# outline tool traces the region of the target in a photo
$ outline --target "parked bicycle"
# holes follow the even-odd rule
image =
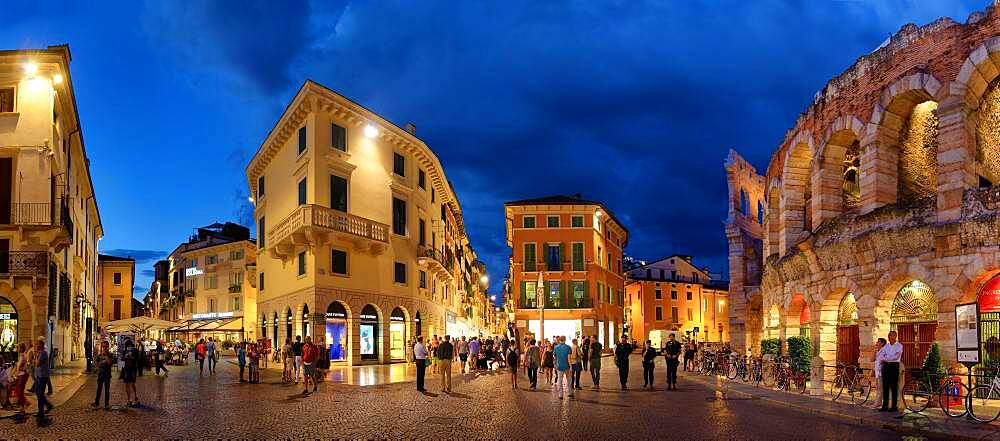
[[[926,409],[936,397],[938,405],[946,415],[953,417],[961,417],[967,413],[966,402],[970,390],[963,382],[954,380],[952,376],[914,370],[914,377],[905,384],[903,390],[903,398],[904,406],[912,412],[919,413]]]
[[[780,390],[793,390],[801,393],[805,393],[807,384],[807,379],[805,374],[792,368],[789,357],[783,355],[778,362],[778,368],[775,383],[775,387]]]
[[[966,407],[971,418],[976,421],[982,423],[989,423],[996,420],[1000,415],[1000,366],[994,372],[994,376],[991,382],[984,384],[980,384],[970,390],[966,403]]]
[[[871,391],[871,381],[861,367],[842,364],[838,363],[836,369],[836,374],[833,380],[829,384],[828,391],[833,400],[839,399],[845,392],[850,396],[851,402],[857,405],[863,405],[868,401]]]

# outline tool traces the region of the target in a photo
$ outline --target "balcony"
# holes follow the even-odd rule
[[[455,280],[452,273],[454,266],[454,259],[450,253],[446,254],[429,247],[422,247],[418,254],[418,264],[426,268],[436,275],[445,277],[451,280]]]
[[[560,296],[555,298],[551,297],[546,298],[545,309],[587,309],[593,307],[593,301],[587,296],[580,298],[569,296]],[[523,293],[519,300],[518,309],[538,309],[539,303],[537,297],[529,298]]]
[[[47,277],[48,273],[48,265],[49,259],[48,252],[42,251],[7,251],[5,252],[0,252],[0,277]]]
[[[67,205],[63,199],[53,202],[18,202],[9,204],[9,209],[5,210],[6,206],[0,206],[0,225],[8,225],[31,230],[50,231],[49,235],[41,239],[41,241],[54,247],[59,251],[72,243],[74,225]]]
[[[390,226],[369,219],[318,205],[300,205],[287,217],[269,230],[266,237],[266,246],[277,256],[283,258],[292,256],[297,245],[322,245],[329,242],[332,237],[345,239],[353,243],[358,250],[365,250],[375,255],[380,254],[388,248]]]
[[[233,285],[229,287],[229,293],[238,293],[242,292],[242,285]]]

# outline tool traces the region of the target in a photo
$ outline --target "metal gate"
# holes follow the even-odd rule
[[[929,350],[931,345],[935,340],[935,335],[937,322],[925,322],[921,323],[911,323],[895,324],[894,327],[897,332],[899,341],[903,346],[903,352],[901,360],[904,369],[920,369]],[[905,381],[909,381],[911,374],[907,373],[905,377]]]
[[[986,374],[992,373],[992,368],[1000,363],[1000,312],[980,313],[980,339],[981,345],[980,364],[978,367]]]

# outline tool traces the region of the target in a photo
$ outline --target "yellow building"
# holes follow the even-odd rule
[[[135,275],[135,260],[130,257],[121,257],[99,254],[98,259],[98,292],[97,309],[99,313],[99,322],[103,323],[132,317],[132,300]]]
[[[191,341],[211,337],[219,341],[235,342],[256,339],[253,319],[257,313],[257,290],[255,286],[256,244],[249,238],[249,229],[229,222],[198,228],[188,241],[178,246],[168,257],[168,292],[165,300],[160,301],[160,318],[180,322],[180,326],[167,331],[168,337]]]
[[[485,300],[485,268],[477,262],[465,230],[460,204],[438,158],[423,141],[416,137],[410,123],[405,130],[314,81],[305,82],[246,168],[258,229],[258,335],[282,342],[289,337],[310,335],[329,348],[332,360],[356,364],[405,360],[410,342],[418,335],[479,335],[485,325],[480,316],[493,308]]]
[[[51,46],[45,49],[0,51],[0,352],[10,352],[17,342],[30,342],[40,335],[47,335],[53,358],[59,363],[83,356],[84,340],[97,330],[93,322],[96,299],[97,243],[103,234],[69,70],[70,54],[68,46]]]

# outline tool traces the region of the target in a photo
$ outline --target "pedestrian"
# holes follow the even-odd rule
[[[479,366],[479,357],[482,345],[478,338],[479,337],[472,337],[469,343],[469,349],[470,357],[473,369],[478,370]]]
[[[440,344],[440,341],[437,335],[434,335],[431,344],[430,354],[431,356],[431,362],[432,374],[438,374],[438,357],[437,350]]]
[[[900,361],[903,350],[902,344],[897,341],[897,334],[895,330],[888,332],[888,344],[883,347],[878,353],[876,364],[881,364],[882,394],[882,405],[878,410],[882,412],[897,412],[897,398],[899,386]],[[888,405],[891,399],[891,407]]]
[[[420,392],[426,392],[425,385],[425,374],[428,361],[427,359],[429,354],[423,342],[423,336],[417,336],[417,342],[414,346],[414,361],[416,364],[416,389]]]
[[[261,356],[261,352],[260,341],[256,344],[251,344],[248,352],[249,358],[249,372],[248,383],[255,384],[259,382],[259,371]]]
[[[652,345],[651,340],[646,340],[642,353],[642,360],[644,388],[652,390],[654,385],[654,361],[658,351]]]
[[[878,356],[879,351],[887,344],[886,338],[878,338],[876,344],[875,351],[874,349],[875,354],[874,371],[876,383],[876,398],[874,402],[876,403],[874,409],[878,409],[882,402],[882,398],[883,394],[882,387],[883,389],[881,371],[881,361]]]
[[[460,365],[460,371],[463,375],[465,373],[469,356],[469,343],[464,335],[460,338],[462,339],[457,342],[457,349]]]
[[[601,355],[602,355],[603,347],[597,338],[597,336],[593,336],[590,348],[591,351],[590,356],[590,369],[593,387],[595,389],[599,389],[600,385]]]
[[[155,374],[158,376],[161,370],[162,370],[165,376],[168,376],[168,371],[165,367],[163,361],[163,357],[164,349],[163,345],[161,341],[157,340],[156,343],[156,349],[154,350],[154,354]]]
[[[28,351],[27,345],[22,342],[17,345],[17,361],[15,362],[12,374],[13,376],[13,390],[15,397],[15,405],[17,406],[19,415],[26,411],[27,401],[25,389],[33,367],[29,364],[27,355]]]
[[[519,356],[517,348],[513,345],[509,345],[505,356],[507,365],[510,370],[511,374],[512,388],[516,390],[517,388],[518,366],[518,360]]]
[[[109,346],[108,342],[102,342],[99,354],[97,356],[96,362],[98,375],[97,376],[97,385],[95,401],[90,405],[95,408],[99,407],[103,390],[104,398],[104,409],[109,411],[110,407],[109,403],[110,397],[110,385],[112,373],[112,366],[114,362],[109,351]]]
[[[199,340],[195,348],[196,358],[199,364],[199,375],[203,374],[205,358],[206,358],[206,347],[204,339],[199,339]]]
[[[559,400],[563,399],[565,390],[569,390],[568,394],[570,398],[575,398],[574,390],[572,387],[572,380],[570,377],[570,357],[572,353],[572,348],[566,344],[566,339],[563,335],[557,338],[557,344],[552,351],[554,357],[555,367],[557,371],[557,385]]]
[[[210,375],[215,375],[216,365],[216,346],[214,341],[212,337],[208,337],[208,341],[205,345],[206,356],[208,360]]]
[[[589,336],[585,336],[583,340],[582,347],[582,370],[587,371],[589,366],[590,352],[591,341]]]
[[[312,392],[316,391],[318,387],[316,376],[315,364],[319,358],[319,348],[312,343],[311,336],[307,335],[303,344],[301,357],[303,369],[303,382],[304,386],[303,395],[309,395],[309,383],[312,382],[313,387]]]
[[[301,374],[303,361],[302,360],[302,351],[303,345],[301,336],[296,336],[295,341],[292,345],[292,350],[294,358],[294,380],[295,384],[299,384],[300,374]]]
[[[144,341],[140,340],[135,348],[137,352],[136,363],[136,368],[137,376],[143,376],[143,369],[147,366],[146,359],[146,350]]]
[[[578,390],[582,389],[580,385],[580,378],[581,376],[584,357],[582,348],[578,345],[578,341],[575,337],[572,341],[572,350],[570,362],[571,362],[572,376],[573,381],[571,387],[574,389]]]
[[[45,388],[49,381],[49,356],[45,346],[46,340],[44,336],[39,336],[36,342],[36,352],[34,369],[35,381],[35,392],[38,410],[36,416],[36,422],[38,426],[43,427],[50,425],[50,420],[45,416],[46,410],[50,410],[53,406],[48,402],[45,392]]]
[[[244,373],[247,361],[247,353],[245,345],[245,342],[237,344],[236,350],[236,354],[237,362],[239,369],[239,382],[244,384]]]
[[[629,369],[629,357],[633,350],[632,346],[628,342],[627,338],[623,335],[621,338],[620,342],[615,348],[614,353],[616,366],[619,368],[619,376],[622,390],[627,390],[627,385]]]
[[[281,350],[281,354],[283,362],[283,375],[282,379],[283,383],[290,383],[293,381],[294,363],[294,357],[293,348],[290,337],[285,339],[285,343]]]
[[[668,390],[676,390],[677,378],[677,368],[679,364],[679,357],[682,351],[681,344],[675,339],[675,334],[671,333],[664,347],[664,355],[667,367],[667,376]]]
[[[531,338],[526,354],[525,361],[530,387],[533,390],[537,389],[537,377],[541,359],[541,353],[540,349],[536,344],[536,340]]]
[[[543,374],[546,378],[546,383],[550,385],[554,383],[554,355],[552,346],[547,339],[543,339],[542,360]]]
[[[451,364],[454,353],[454,348],[450,340],[450,336],[446,335],[443,340],[438,346],[437,353],[439,361],[441,374],[442,390],[446,393],[451,393],[452,389],[452,379]]]
[[[123,366],[121,370],[119,379],[122,381],[126,395],[128,407],[138,407],[139,403],[135,386],[138,368],[138,358],[139,354],[132,340],[126,340],[123,352]]]

